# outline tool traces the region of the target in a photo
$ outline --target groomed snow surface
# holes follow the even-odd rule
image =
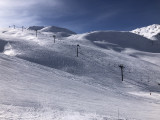
[[[34,26],[26,29],[22,32],[21,28],[16,28],[0,29],[0,110],[0,120],[119,120],[160,120],[160,47],[158,39],[153,44],[152,39],[135,34],[131,32],[105,31],[98,31],[81,34],[77,34],[67,29],[50,26],[52,27]],[[121,71],[119,67],[121,63],[124,67],[124,81],[121,80]],[[56,35],[55,43],[52,35]],[[38,37],[36,37],[36,31],[33,30],[38,30]],[[77,55],[77,45],[79,45],[78,50],[78,58]],[[160,34],[158,33],[153,36]]]

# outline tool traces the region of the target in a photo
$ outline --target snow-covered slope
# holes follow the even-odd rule
[[[50,27],[46,27],[40,30],[40,32],[51,32],[57,34],[58,37],[67,37],[73,34],[77,34],[76,33],[65,28],[63,28],[52,26],[48,26]]]
[[[50,27],[46,27],[40,30],[43,32],[56,32],[54,33],[60,32],[64,32],[72,34],[74,34],[76,33],[65,28],[63,28],[52,26],[48,26]]]
[[[23,32],[19,29],[0,29],[0,40],[3,44],[1,45],[0,64],[0,75],[1,81],[0,94],[1,98],[0,103],[0,119],[15,119],[52,120],[78,120],[117,120],[118,116],[118,108],[120,118],[132,120],[159,120],[160,102],[160,84],[160,68],[158,63],[154,61],[154,63],[151,61],[152,55],[159,61],[159,48],[152,48],[151,40],[132,33],[126,32],[105,31],[88,33],[75,35],[65,38],[58,36],[58,33],[46,32],[39,31],[38,37],[35,36],[35,32],[26,30]],[[118,66],[121,64],[125,65],[124,74],[124,82],[121,81],[121,72]],[[80,44],[79,53],[79,57],[76,57],[77,44]],[[55,44],[53,37],[54,33],[57,36]],[[144,54],[147,57],[143,57]]]
[[[56,37],[67,37],[71,35],[76,34],[76,33],[72,31],[65,28],[58,27],[54,26],[50,26],[46,27],[42,26],[31,26],[27,29],[30,30],[38,30],[39,32],[40,33],[53,34],[53,33],[56,34]]]
[[[44,26],[31,26],[26,29],[30,30],[40,30],[44,28]]]
[[[98,32],[93,32],[86,35],[85,38],[91,41],[96,45],[100,47],[109,49],[113,49],[120,52],[121,51],[125,50],[126,48],[130,48],[141,51],[159,53],[160,51],[160,47],[155,46],[153,47],[151,40],[129,32],[125,32],[111,31],[96,31]]]
[[[160,25],[158,24],[154,24],[146,27],[138,28],[130,32],[132,32],[136,34],[140,35],[153,40],[160,40]]]

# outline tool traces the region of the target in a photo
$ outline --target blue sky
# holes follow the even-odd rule
[[[18,26],[44,25],[47,26],[52,25],[61,27],[65,27],[75,32],[80,33],[92,31],[97,30],[117,30],[126,31],[134,29],[138,27],[141,27],[153,24],[160,24],[160,0],[5,0],[2,2],[1,0],[0,5],[1,10],[0,13],[0,26],[7,27],[14,24]]]

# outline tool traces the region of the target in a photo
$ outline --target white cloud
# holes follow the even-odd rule
[[[22,7],[27,5],[27,6],[32,4],[35,2],[28,0],[30,1],[16,0],[4,0],[6,1],[1,1],[0,4],[1,7],[4,8],[10,8],[8,9],[12,8],[17,7]]]
[[[97,22],[104,20],[110,19],[111,18],[116,15],[117,15],[118,11],[114,10],[116,11],[112,11],[107,13],[100,14],[95,20]]]
[[[39,21],[39,17],[40,18],[42,14],[46,15],[48,11],[45,11],[46,8],[50,8],[55,7],[55,8],[62,5],[62,3],[60,1],[56,0],[3,0],[5,1],[0,1],[0,9],[1,7],[0,16],[0,26],[6,27],[10,25],[16,24],[17,25],[22,25],[26,26],[31,25],[36,25],[41,24],[41,21]]]

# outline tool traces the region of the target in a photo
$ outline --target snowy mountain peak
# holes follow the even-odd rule
[[[160,32],[160,25],[158,24],[154,24],[146,27],[138,28],[132,31],[131,32],[145,37],[153,40],[160,40],[160,36],[159,38]]]
[[[76,34],[76,33],[68,29],[64,28],[62,28],[54,26],[49,26],[47,27],[46,27],[40,30],[40,32],[50,32],[56,34],[57,37],[67,37],[71,35]]]
[[[60,32],[64,32],[72,34],[74,34],[76,33],[72,31],[65,28],[58,27],[54,26],[50,26],[46,27],[40,30],[43,32],[57,32],[55,33]]]
[[[46,26],[48,27],[40,26],[32,26],[27,29],[29,30],[37,30],[41,32],[48,32],[56,34],[56,36],[63,37],[67,37],[71,35],[76,34],[76,33],[68,29],[54,26]]]
[[[32,26],[28,27],[28,30],[40,30],[44,28],[44,26]]]

